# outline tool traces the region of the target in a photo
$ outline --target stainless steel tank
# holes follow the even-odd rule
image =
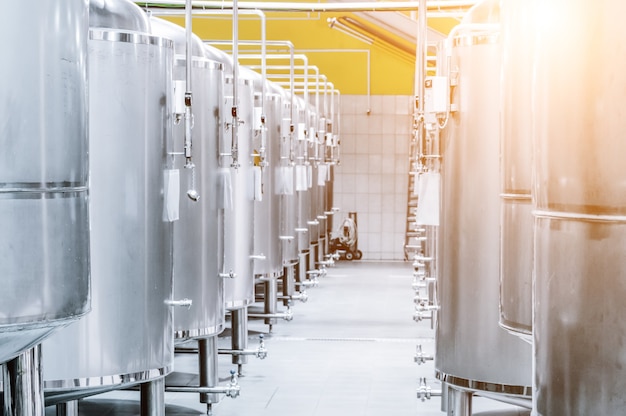
[[[168,208],[175,186],[165,188],[164,183],[168,168],[168,154],[171,150],[171,105],[173,53],[172,41],[149,35],[149,24],[140,8],[127,1],[91,3],[90,16],[93,25],[89,33],[89,91],[91,259],[92,263],[92,312],[84,319],[49,338],[43,345],[45,387],[48,392],[54,393],[120,386],[160,379],[171,370],[173,359],[172,312],[167,303],[172,297],[172,213]],[[122,9],[123,13],[109,13],[109,6],[115,11]]]
[[[227,274],[233,271],[235,278],[225,280],[225,300],[227,309],[236,309],[248,306],[254,299],[253,246],[254,240],[253,235],[254,173],[253,169],[252,146],[254,99],[253,78],[240,76],[238,80],[236,104],[239,124],[236,128],[236,136],[233,138],[233,120],[229,116],[224,123],[223,139],[219,150],[222,155],[220,163],[220,175],[223,206],[221,214],[224,228],[224,260],[221,272]],[[227,115],[233,106],[233,77],[226,72],[224,96],[222,104]]]
[[[282,275],[283,270],[280,255],[279,224],[279,195],[274,191],[276,178],[274,169],[279,163],[278,144],[281,109],[281,95],[276,91],[279,87],[274,84],[265,81],[265,92],[263,86],[264,82],[261,75],[242,66],[242,74],[254,81],[254,97],[253,152],[256,156],[254,161],[255,181],[254,228],[254,248],[255,254],[262,257],[254,261],[254,276],[265,278],[276,278]]]
[[[310,235],[311,205],[311,193],[309,187],[309,160],[308,145],[306,136],[308,127],[307,109],[304,102],[300,97],[294,98],[295,106],[293,113],[295,117],[294,124],[296,130],[294,147],[295,151],[295,185],[297,204],[297,218],[296,231],[298,243],[298,249],[299,263],[296,276],[297,280],[301,286],[307,280],[311,253]]]
[[[286,90],[280,89],[281,96],[280,131],[278,150],[279,160],[275,167],[277,180],[276,193],[280,195],[280,210],[279,237],[281,241],[281,255],[283,264],[286,268],[294,266],[298,261],[298,246],[296,229],[297,225],[297,201],[295,189],[295,132],[290,131],[295,127],[294,121],[295,115],[292,114],[292,96]]]
[[[0,293],[0,365],[40,342],[56,328],[64,326],[88,312],[90,305],[88,191],[88,157],[87,52],[88,6],[85,1],[39,0],[32,3],[12,2],[3,5],[0,32],[5,40],[3,48],[3,62],[0,66],[0,109],[3,115],[0,125],[0,251],[0,274],[2,282]]]
[[[319,125],[317,112],[313,110],[312,105],[306,104],[307,124],[309,133],[307,143],[307,157],[306,161],[307,167],[308,191],[310,195],[310,208],[308,225],[309,243],[310,247],[309,266],[309,271],[316,271],[318,266],[320,249],[320,239],[322,224],[322,220],[320,215],[321,197],[321,187],[318,179],[319,165],[318,160],[319,152],[318,135],[323,133],[322,129],[318,130]]]
[[[180,219],[174,223],[174,283],[173,298],[177,300],[190,299],[193,305],[188,308],[175,308],[174,313],[174,332],[176,341],[217,335],[223,330],[225,321],[224,296],[224,278],[219,276],[219,267],[223,254],[218,217],[217,191],[218,187],[218,141],[222,132],[220,121],[222,116],[223,65],[216,61],[205,58],[205,48],[198,36],[192,35],[192,77],[191,81],[193,122],[191,141],[191,162],[187,163],[183,154],[185,142],[185,128],[184,113],[179,113],[174,128],[174,168],[178,170],[181,178],[180,206]],[[173,72],[174,80],[182,91],[186,87],[186,33],[184,28],[159,18],[151,18],[150,22],[153,34],[173,40],[176,53]],[[195,200],[193,190],[200,196]]]
[[[553,0],[534,3],[542,13],[536,21],[534,107],[534,166],[536,174],[533,188],[536,204],[534,312],[533,325],[535,374],[533,388],[536,415],[616,415],[626,413],[626,357],[624,347],[626,332],[626,268],[626,171],[624,161],[626,120],[623,103],[626,96],[626,28],[621,18],[626,11],[626,3],[618,0],[595,2]]]
[[[500,326],[530,341],[532,334],[532,302],[533,226],[531,189],[532,170],[532,111],[531,102],[532,80],[532,42],[528,35],[528,29],[533,17],[529,1],[507,1],[501,3],[502,40],[501,141],[501,252],[500,275]]]
[[[437,340],[435,363],[437,377],[457,391],[470,393],[474,391],[525,396],[530,396],[531,372],[531,347],[521,339],[510,334],[499,326],[499,256],[500,200],[499,159],[500,49],[498,31],[478,31],[468,30],[459,33],[453,40],[451,68],[458,68],[458,85],[454,86],[453,100],[458,106],[442,136],[442,210],[438,259],[439,279],[437,286],[439,308],[436,332]],[[490,22],[476,18],[485,12],[483,3],[475,15],[470,12],[463,24]],[[486,14],[498,22],[497,8],[492,1]]]

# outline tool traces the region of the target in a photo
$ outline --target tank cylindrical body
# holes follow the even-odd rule
[[[534,119],[533,123],[535,180],[533,187],[536,206],[534,308],[533,326],[534,348],[534,406],[537,415],[616,415],[626,413],[626,357],[624,353],[626,298],[626,172],[624,163],[626,119],[623,103],[626,96],[625,27],[620,17],[626,10],[626,3],[617,0],[594,3],[579,1],[552,0],[535,3],[542,15],[537,21],[535,51]]]
[[[221,214],[224,228],[224,258],[221,270],[222,274],[234,273],[235,278],[225,280],[225,300],[227,308],[232,309],[245,307],[254,301],[253,246],[253,230],[254,178],[252,150],[254,91],[253,78],[240,76],[238,80],[237,93],[237,100],[233,100],[233,78],[227,71],[223,102],[225,114],[230,114],[235,102],[239,124],[236,128],[237,134],[233,137],[232,117],[226,117],[224,125],[225,129],[220,146],[220,154],[232,154],[221,157],[220,165],[222,210]]]
[[[291,130],[291,126],[295,127],[292,117],[292,97],[283,89],[281,89],[282,98],[281,103],[279,145],[278,147],[279,157],[278,165],[275,167],[278,186],[276,190],[280,197],[280,217],[279,232],[281,240],[281,254],[283,265],[287,267],[293,266],[298,262],[297,219],[297,201],[295,189],[295,154],[294,141],[295,137]]]
[[[91,6],[90,16],[103,27],[89,30],[89,116],[91,184],[90,195],[92,282],[93,289],[92,312],[84,319],[52,336],[43,344],[44,376],[47,390],[72,390],[150,381],[170,372],[173,360],[172,311],[166,303],[172,296],[172,224],[166,220],[164,179],[167,159],[166,154],[171,151],[171,90],[173,49],[171,41],[151,36],[147,19],[139,8],[130,2],[125,2],[134,15],[125,15],[127,20],[112,19],[110,26],[105,23],[109,2]]]
[[[440,306],[437,323],[436,373],[439,379],[455,388],[526,396],[530,395],[531,373],[531,346],[499,327],[499,217],[500,203],[499,158],[500,48],[497,32],[487,33],[468,32],[453,39],[452,68],[458,68],[458,83],[453,94],[453,102],[458,104],[458,111],[453,114],[442,136],[442,209],[440,233],[440,249],[437,256],[439,273],[437,288]]]
[[[255,190],[254,219],[254,250],[256,255],[263,255],[263,259],[254,261],[254,275],[261,277],[278,277],[282,275],[283,269],[280,254],[279,223],[280,205],[279,195],[274,191],[276,178],[275,169],[279,161],[279,134],[281,107],[281,97],[276,90],[277,86],[265,82],[265,97],[263,97],[263,81],[261,75],[251,70],[245,70],[254,81],[255,99],[254,103],[255,113],[253,128],[253,154],[257,155],[254,160]],[[264,116],[265,122],[260,119]]]
[[[533,225],[531,192],[532,140],[531,86],[532,82],[532,43],[528,35],[528,28],[532,15],[529,2],[517,1],[501,2],[502,39],[501,144],[502,181],[501,186],[501,253],[500,276],[500,323],[502,327],[529,340],[532,332],[532,269]]]
[[[205,58],[204,46],[199,38],[192,35],[192,77],[191,81],[193,124],[191,139],[191,165],[187,164],[183,154],[185,143],[185,114],[176,114],[178,119],[173,131],[174,149],[173,163],[180,176],[181,190],[179,199],[180,219],[174,222],[174,279],[173,300],[189,299],[193,302],[191,308],[177,308],[174,312],[174,328],[175,340],[183,341],[189,338],[205,337],[219,334],[224,329],[224,279],[219,276],[218,265],[223,256],[223,248],[220,244],[217,201],[215,197],[218,184],[218,142],[222,129],[220,124],[223,81],[224,77],[222,64]],[[176,53],[173,72],[174,81],[183,89],[186,82],[186,47],[185,28],[158,18],[151,18],[152,33],[173,40]],[[195,201],[187,195],[189,191],[196,191],[200,197]]]
[[[39,0],[34,3],[5,3],[0,21],[0,32],[5,40],[3,48],[3,63],[0,67],[0,110],[4,117],[0,125],[0,251],[0,275],[3,283],[0,292],[0,363],[7,361],[38,343],[54,329],[67,324],[87,313],[90,307],[88,187],[87,39],[88,29],[88,3],[83,0]]]
[[[308,152],[308,147],[305,135],[307,127],[306,114],[306,108],[302,99],[296,98],[295,102],[296,106],[294,113],[296,120],[294,123],[297,129],[296,137],[294,146],[296,155],[295,175],[298,212],[297,218],[298,240],[298,248],[301,253],[308,253],[310,249],[309,222],[311,215],[311,193],[309,189]]]

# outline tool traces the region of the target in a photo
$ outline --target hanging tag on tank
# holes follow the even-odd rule
[[[306,133],[305,135],[306,130],[306,126],[305,123],[298,123],[297,128],[297,139],[302,141],[306,139]]]
[[[308,165],[307,167],[306,165],[307,171],[306,175],[307,179],[307,185],[309,189],[312,188],[313,184],[313,172],[312,165]]]
[[[261,132],[263,129],[263,119],[262,117],[263,111],[262,107],[255,107],[254,110],[254,126],[255,132]]]
[[[327,174],[327,165],[322,163],[320,164],[319,164],[317,173],[318,173],[317,181],[317,185],[320,186],[325,186]]]
[[[180,182],[180,174],[178,169],[171,169],[167,170],[164,170],[164,198],[163,221],[166,222],[172,222],[179,219]]]
[[[173,110],[174,114],[178,116],[182,116],[185,112],[185,102],[186,82],[183,80],[174,80],[174,93]]]

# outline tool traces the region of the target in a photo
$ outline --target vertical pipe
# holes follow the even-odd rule
[[[270,276],[264,283],[265,288],[264,305],[264,313],[269,314],[275,314],[277,311],[277,278]],[[276,318],[265,318],[265,325],[270,325],[271,330],[272,325],[276,323]]]
[[[41,346],[38,345],[24,352],[12,360],[5,363],[3,366],[4,410],[4,416],[43,416],[45,412],[43,389],[43,380],[41,364]]]
[[[238,113],[238,64],[239,66],[238,57],[238,11],[238,5],[237,0],[233,0],[233,20],[232,29],[233,51],[233,102],[231,111],[232,119],[232,147],[231,151],[232,157],[232,167],[238,167],[238,126],[239,122]]]
[[[421,161],[423,153],[424,139],[424,125],[423,121],[424,113],[425,77],[425,69],[427,49],[426,47],[427,41],[427,15],[426,0],[419,0],[418,19],[418,31],[416,43],[416,65],[415,94],[417,97],[417,133],[418,144],[417,149],[418,155],[418,160]]]
[[[199,375],[199,387],[215,387],[219,384],[218,367],[217,336],[207,338],[198,340]],[[219,394],[212,394],[200,393],[200,402],[210,404],[219,402],[220,398]]]
[[[165,415],[165,378],[164,377],[148,382],[140,384],[141,416],[161,416]]]
[[[191,157],[192,137],[192,95],[191,91],[192,73],[192,0],[186,0],[185,13],[186,45],[186,81],[185,104],[185,143],[184,147],[186,162],[187,166],[192,167]],[[192,182],[192,188],[196,187]]]

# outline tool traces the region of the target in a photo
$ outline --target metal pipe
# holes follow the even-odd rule
[[[343,12],[366,11],[414,11],[426,2],[418,1],[409,1],[405,2],[399,1],[380,2],[316,3],[270,2],[243,2],[238,5],[236,1],[193,1],[193,6],[203,9],[225,9],[229,10],[238,7],[242,9],[250,9],[266,11],[299,12]],[[468,8],[476,4],[478,0],[430,0],[426,6],[429,9],[436,11],[452,10],[457,12],[459,8]],[[158,2],[159,5],[174,6],[178,6],[184,4],[184,0],[171,0],[167,1]],[[143,1],[135,1],[136,4],[149,7],[149,11],[156,8],[149,6],[154,3]]]
[[[461,390],[450,387],[448,389],[448,397],[447,416],[472,416],[472,399],[473,393],[468,391]]]
[[[199,383],[200,388],[213,388],[219,384],[217,344],[217,336],[213,336],[208,338],[198,340]],[[219,396],[206,393],[200,393],[200,403],[219,403]]]
[[[160,416],[165,415],[165,378],[161,376],[161,378],[141,384],[140,387],[141,412],[141,416]]]
[[[248,344],[248,328],[247,307],[242,307],[244,308],[236,309],[231,311],[231,346],[233,351],[243,351],[247,350]],[[238,374],[242,375],[242,366],[247,363],[247,354],[233,355],[232,358],[232,363],[238,365]]]
[[[419,0],[418,13],[418,30],[416,42],[416,54],[415,83],[414,88],[417,99],[417,113],[416,117],[417,125],[417,141],[418,163],[421,164],[422,156],[424,152],[423,148],[424,144],[424,122],[425,94],[425,78],[427,51],[427,19],[425,7],[426,0]]]
[[[4,407],[4,416],[43,416],[45,412],[43,388],[43,379],[41,363],[41,344],[36,346],[22,353],[18,356],[10,361],[6,362],[2,367],[3,371]]]
[[[78,401],[76,400],[56,404],[56,416],[78,416],[79,412]]]
[[[165,389],[168,392],[197,393],[204,395],[211,394],[224,394],[229,397],[234,398],[238,397],[240,393],[240,387],[238,383],[236,372],[235,370],[231,370],[231,379],[228,385],[224,386],[212,387],[190,386],[170,386]]]
[[[186,0],[185,7],[185,19],[186,41],[186,80],[185,103],[185,141],[184,150],[186,162],[186,167],[193,169],[192,156],[191,152],[192,144],[192,94],[191,90],[192,86],[192,7],[192,0]],[[192,190],[194,187],[192,183]]]
[[[239,10],[237,6],[237,0],[234,0],[233,5],[233,19],[232,28],[233,50],[233,102],[231,112],[233,125],[232,126],[232,141],[231,145],[232,163],[231,167],[238,168],[238,127],[239,123],[238,110],[238,67],[239,63],[238,58],[238,16]]]

